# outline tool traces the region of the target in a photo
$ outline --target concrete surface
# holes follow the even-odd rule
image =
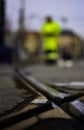
[[[4,115],[5,115],[11,111],[9,110],[11,110],[15,111],[17,107],[19,107],[20,104],[25,102],[27,99],[27,104],[28,102],[27,98],[28,100],[29,98],[29,102],[33,100],[35,97],[35,95],[31,93],[31,92],[27,90],[21,89],[16,88],[16,85],[13,79],[13,71],[12,67],[6,66],[0,66],[0,117]]]
[[[55,65],[51,66],[43,64],[35,64],[27,66],[24,70],[42,81],[47,81],[62,82],[79,81],[84,82],[84,62],[77,62],[73,67],[69,68],[63,67],[65,68],[61,68]],[[0,69],[0,115],[2,115],[8,111],[9,111],[14,108],[19,104],[23,102],[24,102],[25,98],[29,98],[31,97],[33,101],[32,95],[30,92],[26,93],[27,92],[23,89],[20,89],[16,88],[16,86],[12,78],[13,68],[8,66],[1,66]],[[49,129],[48,126],[48,125],[54,129],[59,129],[59,126],[62,130],[63,128],[64,126],[64,130],[65,129],[79,130],[83,128],[80,123],[79,124],[77,120],[76,123],[72,118],[60,109],[58,108],[55,109],[47,112],[45,112],[39,115],[26,120],[24,120],[21,122],[20,122],[9,128],[8,129],[9,130],[14,129],[18,130],[31,125],[37,123],[39,118],[41,118],[41,122],[39,123],[38,128],[37,127],[37,126],[32,127],[28,128],[27,128],[24,130],[28,129],[32,130],[35,129],[45,129],[43,128]],[[44,120],[43,122],[43,119],[47,119],[48,118],[54,118],[51,120]],[[26,110],[28,110],[28,107],[30,106],[27,106]],[[67,122],[67,126],[66,124]],[[61,126],[63,125],[63,127]],[[51,122],[53,123],[50,123]],[[7,130],[7,127],[6,129]]]
[[[35,77],[41,80],[42,81],[48,81],[63,82],[63,83],[66,82],[76,81],[80,82],[79,81],[83,82],[84,80],[84,61],[80,61],[76,63],[75,63],[73,67],[64,67],[62,68],[55,65],[49,66],[51,65],[39,64],[34,64],[27,67],[26,67],[25,71],[28,72]]]

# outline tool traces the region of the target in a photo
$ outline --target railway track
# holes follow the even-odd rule
[[[45,103],[38,106],[37,107],[30,110],[24,111],[26,112],[21,112],[17,114],[14,113],[14,114],[8,116],[1,119],[0,120],[0,129],[5,129],[10,130],[14,128],[13,126],[17,126],[17,124],[21,123],[23,121],[32,119],[32,122],[33,122],[33,119],[31,118],[36,118],[36,121],[35,119],[34,123],[30,123],[28,126],[28,129],[29,129],[30,124],[33,124],[38,122],[42,119],[43,120],[39,115],[40,114],[56,108],[63,110],[66,114],[67,112],[73,121],[74,120],[77,121],[77,125],[78,123],[80,127],[84,127],[84,126],[82,126],[84,121],[84,103],[78,100],[79,98],[84,96],[84,91],[80,91],[73,94],[69,93],[69,90],[66,94],[66,90],[65,93],[60,86],[60,89],[62,90],[59,90],[57,85],[55,85],[48,83],[43,83],[33,77],[29,74],[23,71],[19,70],[13,73],[13,77],[15,82],[17,86],[17,87],[21,87],[21,86],[29,90],[38,95],[44,95],[48,100],[49,101]],[[23,129],[25,129],[26,125],[25,127],[25,124]],[[21,128],[16,128],[18,130]],[[81,120],[81,124],[80,122]],[[20,112],[20,109],[19,110]],[[64,121],[64,118],[63,119]]]

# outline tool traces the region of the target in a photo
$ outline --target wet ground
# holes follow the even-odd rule
[[[0,116],[1,116],[8,113],[8,111],[12,110],[14,111],[16,107],[25,102],[26,98],[27,99],[27,103],[29,103],[34,99],[36,95],[34,95],[27,90],[27,92],[23,87],[23,90],[21,86],[21,88],[17,88],[15,83],[13,79],[13,67],[9,66],[0,66]],[[73,67],[69,68],[63,67],[65,68],[61,68],[55,65],[52,66],[43,64],[35,64],[27,66],[24,70],[25,70],[25,72],[29,73],[40,80],[45,82],[46,81],[53,81],[58,83],[59,82],[71,82],[73,81],[84,82],[84,63],[82,60],[81,62],[75,63],[75,65]],[[81,125],[79,124],[72,119],[71,117],[61,110],[62,109],[57,108],[55,109],[42,114],[44,115],[38,117],[42,118],[43,117],[41,122],[38,124],[29,128],[27,129],[37,129],[37,125],[39,130],[41,127],[42,129],[47,128],[49,127],[47,127],[50,121],[51,122],[52,122],[49,128],[58,128],[62,125],[64,126],[65,124],[65,122],[67,122],[67,126],[65,126],[64,129],[72,129],[72,130],[82,129]],[[35,121],[36,122],[38,122],[37,116],[34,117],[30,119],[26,120],[25,120],[14,126],[9,129],[10,130],[13,128],[17,130],[17,128],[19,128],[18,130],[25,126],[26,126],[26,130],[29,123],[29,125],[31,124]],[[28,106],[24,109],[27,110],[31,108],[31,107]],[[56,125],[56,121],[58,123],[59,125]],[[49,117],[50,118],[52,117],[52,119],[47,119]],[[60,120],[60,119],[57,118],[61,118],[61,123]],[[68,119],[67,120],[67,115],[68,117]],[[78,125],[78,127],[77,128],[77,123]],[[46,119],[47,120],[43,120],[44,119]],[[62,111],[62,116],[61,114]],[[63,120],[62,118],[63,115]],[[73,127],[74,124],[74,129]],[[53,118],[54,116],[54,120]],[[22,123],[22,127],[21,125]]]
[[[63,82],[69,82],[76,81],[81,82],[79,81],[83,82],[84,80],[84,61],[82,60],[83,61],[79,61],[75,63],[73,67],[59,67],[55,65],[51,65],[50,67],[50,65],[40,64],[35,64],[31,65],[28,67],[26,67],[25,71],[30,73],[35,77],[41,80],[42,81],[50,81],[61,82],[65,83]]]
[[[78,61],[80,62],[76,63],[75,64],[73,67],[69,68],[63,67],[65,68],[61,68],[55,65],[52,66],[43,64],[35,64],[27,66],[24,70],[27,72],[32,73],[30,74],[37,78],[40,79],[40,80],[46,82],[44,81],[49,81],[49,82],[53,81],[58,83],[58,82],[62,83],[61,82],[65,83],[64,82],[78,81],[76,82],[84,82],[84,61]],[[0,115],[2,115],[6,112],[7,112],[12,109],[13,109],[18,105],[23,102],[28,98],[32,100],[33,98],[34,100],[34,97],[30,91],[28,93],[28,89],[27,91],[23,89],[20,89],[16,88],[16,85],[13,79],[13,67],[9,66],[2,66],[1,64],[0,69]],[[30,103],[30,100],[29,101]]]
[[[1,66],[0,69],[0,117],[9,113],[9,112],[16,111],[17,111],[17,107],[19,111],[19,108],[20,104],[24,104],[20,107],[24,107],[26,103],[28,104],[29,102],[33,100],[36,96],[36,95],[27,90],[26,91],[23,87],[23,90],[21,86],[21,88],[17,88],[13,78],[13,68],[8,66]]]

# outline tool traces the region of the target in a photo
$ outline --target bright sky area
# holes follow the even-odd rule
[[[55,21],[59,22],[60,26],[63,28],[68,28],[73,30],[83,37],[84,37],[84,5],[84,0],[23,0],[25,16],[25,28],[26,30],[30,30],[39,31],[39,30],[41,26],[45,16],[49,15],[52,16]],[[15,31],[17,30],[19,26],[18,27],[19,12],[21,5],[21,3],[20,5],[21,0],[6,0],[6,15],[11,23],[11,28],[14,32]],[[65,25],[62,20],[63,17],[67,18],[67,22]]]

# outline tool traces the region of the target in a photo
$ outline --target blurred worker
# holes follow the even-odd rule
[[[49,64],[53,64],[56,63],[59,56],[58,49],[58,39],[57,38],[60,33],[61,30],[58,23],[53,21],[51,17],[49,16],[45,18],[45,22],[42,26],[41,29],[41,34],[43,38],[43,42],[42,46],[44,53],[45,58],[45,62]]]

